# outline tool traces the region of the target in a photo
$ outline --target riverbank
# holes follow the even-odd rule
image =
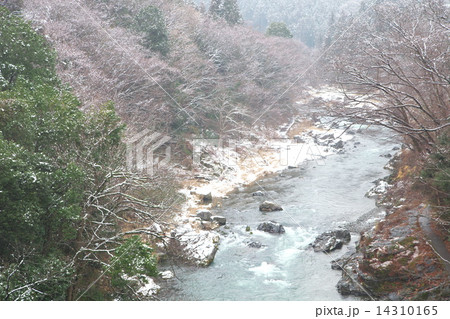
[[[417,172],[417,165],[409,151],[404,150],[400,155],[391,161],[393,172],[388,178],[378,183],[378,205],[387,212],[386,218],[371,229],[362,233],[360,241],[354,253],[340,260],[340,265],[337,269],[343,269],[342,277],[337,287],[341,294],[359,296],[365,299],[386,300],[450,300],[449,275],[450,265],[449,261],[448,242],[438,236],[439,228],[433,216],[432,208],[427,204],[429,200],[421,189],[417,185],[414,177]]]

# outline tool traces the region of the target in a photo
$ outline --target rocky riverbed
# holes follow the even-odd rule
[[[344,153],[344,143],[351,140],[354,135],[345,133],[345,123],[341,123],[341,127],[333,128],[326,124],[319,121],[308,129],[300,132],[291,139],[288,134],[290,130],[285,127],[293,128],[298,121],[293,121],[278,131],[276,138],[269,139],[260,135],[257,143],[251,143],[247,141],[240,142],[239,151],[237,146],[221,146],[205,143],[198,146],[201,170],[201,174],[195,175],[182,191],[188,200],[182,210],[183,212],[176,222],[178,226],[170,231],[170,239],[167,244],[175,251],[182,260],[200,266],[208,266],[212,262],[220,244],[220,235],[217,229],[227,223],[225,216],[213,216],[210,210],[221,205],[221,201],[227,198],[228,194],[235,189],[253,184],[265,176],[272,174],[278,174],[287,169],[296,169],[304,163],[313,161],[318,162],[330,155]],[[266,212],[283,210],[281,206],[266,200],[260,204],[260,211]],[[259,191],[252,194],[258,198],[265,198],[264,192]],[[220,171],[220,179],[216,176]]]
[[[330,269],[330,262],[354,251],[358,240],[360,225],[367,225],[383,218],[384,212],[376,208],[375,201],[364,196],[371,187],[374,180],[379,179],[388,173],[383,168],[387,160],[383,155],[392,150],[396,144],[380,138],[380,133],[367,128],[362,133],[348,134],[350,138],[343,140],[343,148],[332,148],[337,143],[324,128],[317,135],[308,131],[303,132],[302,139],[316,141],[325,145],[313,144],[335,150],[328,156],[318,157],[291,167],[285,167],[253,183],[239,185],[237,190],[218,201],[212,191],[212,203],[205,205],[198,193],[209,193],[210,188],[194,186],[189,191],[196,208],[184,218],[184,231],[172,234],[179,239],[184,233],[189,235],[190,241],[186,237],[180,242],[189,243],[178,248],[188,256],[195,256],[195,251],[203,253],[202,258],[194,258],[188,261],[194,265],[209,265],[205,269],[187,265],[174,267],[178,279],[164,280],[159,298],[170,300],[331,300],[352,299],[357,297],[340,295],[335,286],[340,278],[339,272]],[[323,236],[327,253],[317,252],[310,246],[320,234],[342,229],[347,231],[332,233],[340,239],[328,246],[328,237]],[[226,225],[220,226],[196,214],[198,209],[208,209],[211,214],[226,217]],[[206,239],[202,243],[191,239],[200,236]],[[259,210],[268,206],[282,209]],[[207,233],[216,234],[220,237],[206,237]],[[208,257],[215,253],[213,261]],[[347,233],[351,233],[350,243]],[[275,205],[267,205],[267,201]],[[203,264],[198,260],[206,260]]]

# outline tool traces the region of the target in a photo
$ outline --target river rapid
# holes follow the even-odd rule
[[[259,181],[250,187],[238,189],[222,202],[221,206],[214,209],[214,214],[226,216],[228,226],[220,228],[221,240],[214,262],[207,268],[180,266],[175,267],[176,278],[169,280],[161,292],[160,298],[164,300],[291,300],[306,301],[319,300],[323,301],[356,300],[356,297],[342,297],[335,287],[341,276],[341,271],[331,270],[330,263],[333,259],[338,258],[354,245],[359,238],[358,231],[350,226],[364,215],[363,223],[382,218],[384,212],[375,206],[375,200],[365,197],[366,192],[372,187],[375,180],[385,177],[389,172],[383,168],[388,161],[387,154],[394,154],[393,148],[398,145],[388,133],[378,128],[365,128],[356,132],[353,139],[346,142],[343,154],[330,155],[322,160],[304,163],[301,167],[287,170]],[[316,253],[309,246],[320,233],[346,226],[352,233],[352,241],[341,249],[330,254]],[[259,223],[270,220],[278,222],[284,226],[286,233],[278,235],[270,234],[256,230]],[[260,203],[265,200],[273,201],[284,207],[282,212],[261,213],[258,208]],[[259,242],[263,247],[253,248],[248,245],[252,242]],[[265,196],[251,196],[258,191],[262,191]]]

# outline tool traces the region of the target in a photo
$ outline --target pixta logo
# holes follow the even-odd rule
[[[171,146],[166,144],[170,143],[171,137],[145,129],[131,137],[126,144],[127,146],[126,158],[127,162],[127,169],[132,172],[149,175],[154,175],[155,171],[158,169],[168,165],[171,160]],[[160,156],[155,156],[156,152]],[[165,150],[161,150],[164,146]]]

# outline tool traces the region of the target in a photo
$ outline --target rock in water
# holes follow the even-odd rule
[[[264,196],[264,193],[261,191],[257,191],[255,192],[251,195],[256,197],[257,196],[262,196],[260,197]]]
[[[262,247],[262,244],[260,242],[256,241],[251,241],[253,242],[249,242],[248,245],[249,247],[254,248],[258,248],[258,249]]]
[[[351,238],[350,232],[347,230],[338,230],[326,232],[317,237],[312,245],[315,252],[330,252],[336,249],[342,248],[343,244],[349,242]]]
[[[170,279],[174,278],[174,273],[172,271],[168,270],[166,271],[160,272],[160,275],[162,279]]]
[[[265,201],[260,205],[259,210],[263,212],[267,212],[282,211],[283,209],[282,207],[272,202],[266,201]]]
[[[339,141],[333,145],[332,146],[333,148],[338,149],[343,149],[344,147],[344,142],[341,140]]]
[[[270,233],[279,233],[277,234],[285,233],[285,231],[284,227],[280,224],[276,222],[272,221],[268,221],[270,222],[265,222],[260,224],[257,228],[257,230],[258,230]]]
[[[226,218],[222,216],[212,216],[212,220],[222,226],[226,224]]]
[[[200,218],[201,220],[206,221],[211,221],[211,219],[212,213],[208,210],[198,210],[196,216]]]

